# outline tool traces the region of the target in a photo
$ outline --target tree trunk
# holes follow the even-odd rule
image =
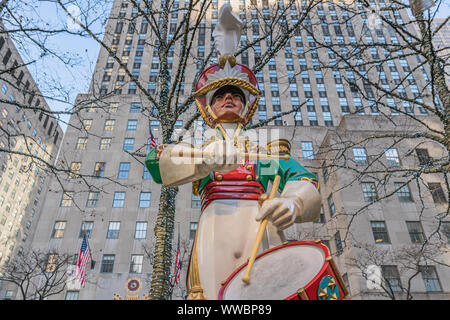
[[[161,186],[161,192],[159,210],[154,231],[156,239],[154,250],[154,261],[150,292],[148,297],[152,300],[167,300],[171,299],[170,268],[172,264],[172,240],[174,232],[175,202],[176,196],[178,193],[178,187],[169,187]]]
[[[423,40],[423,53],[425,57],[429,63],[431,70],[431,75],[435,85],[437,93],[443,105],[443,111],[445,115],[445,119],[449,120],[450,114],[450,95],[445,80],[444,61],[431,49],[432,39],[430,32],[433,31],[428,29],[424,21],[424,17],[422,13],[415,15]],[[445,128],[444,132],[448,134],[450,126],[449,121],[445,121],[444,124]],[[447,150],[450,150],[450,144],[446,143]]]

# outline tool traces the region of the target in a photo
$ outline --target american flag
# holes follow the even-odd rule
[[[180,233],[178,229],[178,240],[176,258],[175,262],[174,277],[174,282],[175,286],[179,283],[180,279],[181,269],[180,248]]]
[[[156,147],[157,146],[157,142],[152,133],[152,130],[150,130],[150,134],[149,145],[150,149],[152,149]]]
[[[86,235],[84,235],[81,247],[76,265],[76,269],[75,274],[76,278],[80,283],[83,288],[85,287],[85,283],[86,277],[85,272],[88,260],[89,260],[90,254],[88,244],[86,239]]]

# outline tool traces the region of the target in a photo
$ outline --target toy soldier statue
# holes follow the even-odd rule
[[[239,266],[246,262],[249,257],[261,220],[267,216],[269,220],[263,240],[262,250],[281,244],[284,240],[282,230],[296,223],[318,220],[321,204],[316,177],[293,159],[288,157],[290,149],[289,141],[282,139],[270,142],[263,148],[245,139],[243,127],[249,123],[256,109],[260,93],[255,75],[246,65],[237,64],[233,55],[239,43],[242,26],[241,20],[231,11],[231,6],[226,4],[220,9],[219,22],[214,31],[215,45],[220,54],[219,63],[209,67],[202,72],[196,84],[195,93],[197,107],[205,122],[216,131],[216,135],[200,148],[196,148],[186,143],[171,144],[152,149],[146,159],[145,163],[155,181],[166,186],[176,186],[192,182],[194,194],[201,196],[201,214],[191,255],[187,279],[189,295],[187,299],[217,299],[221,283]],[[279,186],[280,196],[260,205],[263,194],[276,175],[282,177]],[[179,156],[188,154],[195,159],[181,162]],[[266,154],[257,154],[264,149]]]

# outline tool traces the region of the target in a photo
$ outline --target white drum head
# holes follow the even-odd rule
[[[246,267],[239,271],[228,284],[224,291],[223,296],[223,300],[282,300],[297,292],[297,290],[305,286],[319,273],[325,262],[325,253],[321,247],[312,245],[294,245],[281,248],[268,253],[255,260],[250,276],[250,283],[246,284],[242,281],[242,277],[246,270]]]

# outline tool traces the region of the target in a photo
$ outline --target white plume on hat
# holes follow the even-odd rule
[[[230,4],[223,4],[219,11],[218,23],[213,31],[212,35],[214,38],[214,44],[216,49],[220,55],[228,55],[233,56],[239,44],[241,35],[242,34],[243,24],[241,20],[237,14],[233,12]],[[227,60],[222,70],[219,70],[214,73],[207,76],[207,83],[223,78],[229,77],[242,79],[248,82],[249,78],[247,74],[242,72],[236,68],[231,67]],[[206,95],[207,103],[211,105],[213,97],[216,91],[221,88],[217,88],[208,92]],[[239,87],[244,94],[245,98],[245,101],[249,101],[249,91]],[[240,113],[242,114],[247,108],[247,104]]]
[[[238,15],[232,11],[232,8],[230,4],[224,4],[220,9],[219,13],[218,24],[216,25],[212,35],[214,38],[214,42],[216,49],[219,53],[219,55],[226,55],[224,54],[234,55],[239,44],[241,35],[242,34],[243,24]]]

